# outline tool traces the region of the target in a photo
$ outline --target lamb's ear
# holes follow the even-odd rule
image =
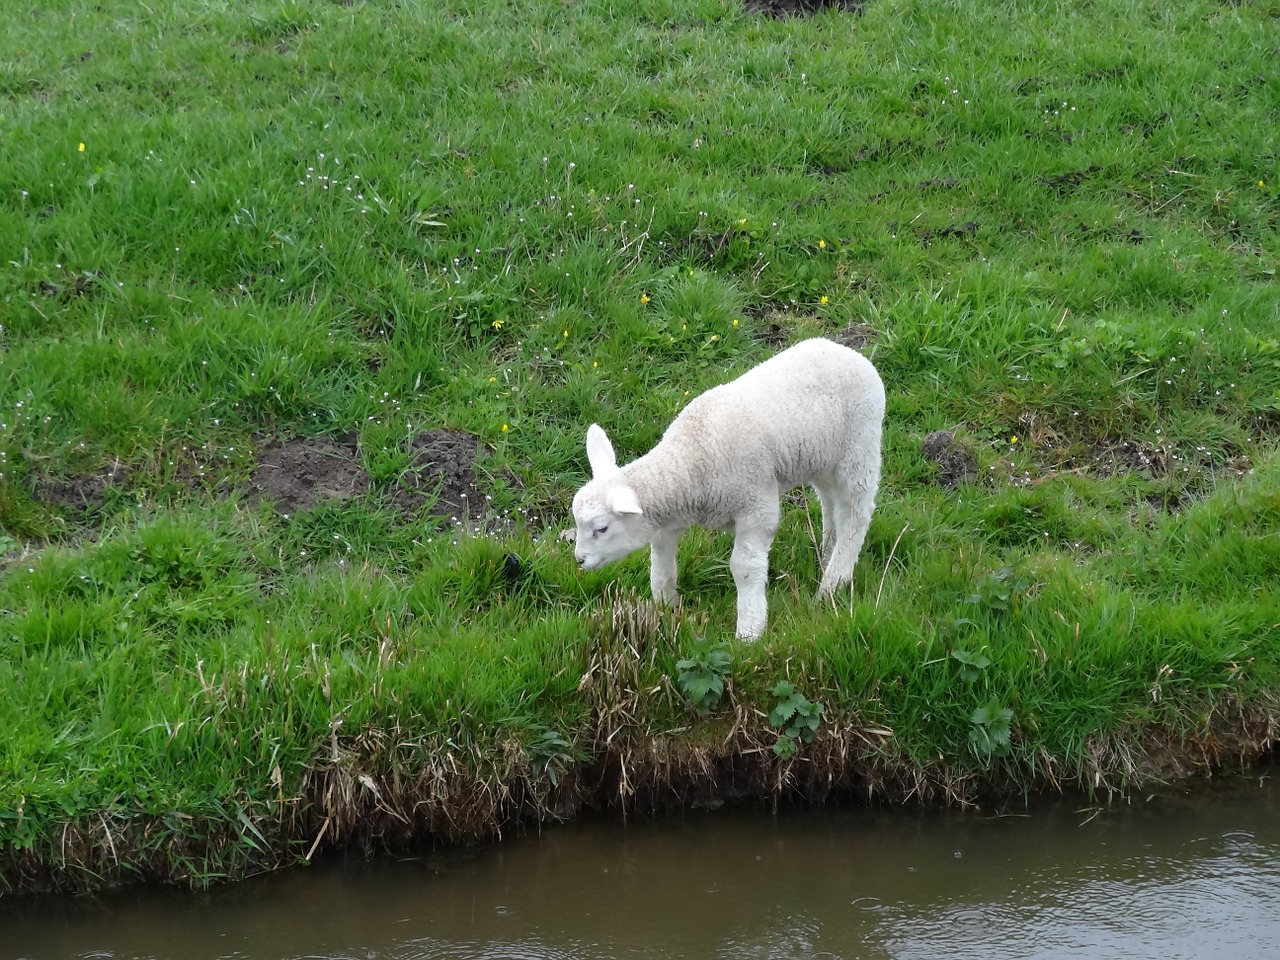
[[[613,448],[603,429],[598,424],[592,423],[588,429],[586,437],[586,448],[589,462],[594,478],[601,478],[617,471],[616,458]]]
[[[608,506],[612,513],[621,515],[630,514],[639,515],[644,513],[635,491],[630,486],[619,485],[610,489]]]

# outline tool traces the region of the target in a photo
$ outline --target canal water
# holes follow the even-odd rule
[[[999,814],[894,808],[729,810],[642,821],[581,820],[484,847],[367,862],[339,859],[197,894],[153,888],[94,898],[0,900],[0,957],[21,960],[85,958],[256,958],[596,960],[624,958],[914,958],[921,960],[1148,957],[1163,960],[1280,958],[1280,781],[1256,775],[1248,779],[1210,782],[1100,807],[1086,801],[1038,803]]]

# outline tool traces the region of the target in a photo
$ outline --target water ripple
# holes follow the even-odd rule
[[[1026,884],[1011,888],[1006,898],[911,916],[900,914],[889,922],[884,943],[894,958],[940,960],[981,955],[988,960],[1051,958],[1110,958],[1132,954],[1137,944],[1145,955],[1174,960],[1228,956],[1241,960],[1272,958],[1280,938],[1280,856],[1253,843],[1250,836],[1239,834],[1230,838],[1233,854],[1190,859],[1152,857],[1097,866],[1093,879],[1055,878],[1050,870],[1041,871]]]

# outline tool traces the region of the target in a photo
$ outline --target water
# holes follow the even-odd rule
[[[280,874],[199,894],[151,889],[92,899],[48,898],[0,903],[0,958],[174,958],[333,958],[583,960],[602,958],[1019,958],[1259,958],[1280,956],[1280,785],[1265,778],[1206,785],[1102,809],[1062,801],[1003,816],[941,811],[838,809],[790,811],[778,816],[731,810],[620,826],[616,821],[574,822],[484,848],[391,861],[334,863]]]

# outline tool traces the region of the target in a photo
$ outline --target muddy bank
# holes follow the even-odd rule
[[[600,811],[625,818],[683,809],[713,810],[727,804],[776,807],[780,804],[857,804],[965,807],[1009,804],[1037,795],[1084,792],[1105,803],[1151,787],[1243,772],[1274,759],[1280,732],[1280,701],[1246,705],[1227,697],[1197,711],[1204,722],[1186,731],[1158,727],[1087,739],[1083,761],[1041,754],[983,764],[942,757],[920,762],[904,754],[891,730],[834,717],[794,756],[783,760],[770,748],[777,739],[753,704],[733,701],[707,724],[648,735],[616,708],[602,708],[571,752],[541,752],[515,740],[460,745],[456,738],[400,729],[369,730],[352,739],[331,738],[303,773],[296,793],[248,801],[218,818],[114,809],[87,820],[65,823],[54,843],[0,853],[3,896],[48,892],[85,892],[141,882],[200,887],[267,872],[350,849],[371,856],[403,849],[492,841],[544,822]],[[600,672],[602,690],[617,682],[620,675]]]

